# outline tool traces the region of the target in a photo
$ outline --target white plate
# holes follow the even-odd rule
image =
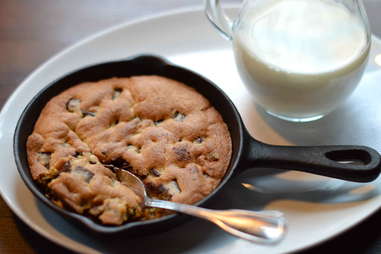
[[[21,112],[29,100],[45,85],[56,78],[72,70],[89,64],[122,58],[141,53],[155,53],[168,58],[175,63],[189,68],[198,72],[214,81],[230,96],[238,108],[251,134],[260,140],[277,144],[317,145],[322,144],[360,144],[372,146],[381,152],[381,119],[379,97],[379,83],[381,79],[381,68],[374,63],[375,56],[381,52],[380,41],[375,38],[368,68],[360,86],[346,103],[332,114],[315,123],[295,124],[281,121],[267,116],[257,110],[237,74],[229,43],[220,37],[206,20],[200,9],[173,12],[112,28],[87,39],[67,49],[51,59],[31,74],[12,95],[4,107],[0,116],[0,159],[2,166],[0,173],[0,188],[3,198],[12,210],[26,223],[37,232],[57,243],[76,251],[90,253],[130,252],[161,253],[214,253],[218,252],[241,253],[274,253],[296,251],[321,242],[340,233],[356,224],[377,210],[381,205],[381,189],[379,181],[368,184],[356,184],[303,173],[290,172],[265,175],[264,170],[248,171],[243,176],[232,181],[224,190],[219,199],[213,206],[221,208],[274,209],[283,211],[289,222],[289,230],[285,239],[278,246],[260,246],[234,238],[206,222],[196,219],[167,232],[133,239],[125,237],[106,241],[92,236],[87,232],[81,231],[44,206],[33,197],[20,178],[16,169],[12,152],[12,139],[15,126]]]

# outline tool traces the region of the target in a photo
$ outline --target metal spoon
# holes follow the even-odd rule
[[[281,212],[275,211],[266,211],[256,212],[245,210],[212,210],[190,205],[155,199],[148,197],[144,184],[140,179],[128,171],[120,170],[118,173],[123,183],[133,190],[136,194],[142,198],[145,206],[161,208],[172,210],[201,218],[211,221],[230,234],[249,241],[262,244],[274,244],[278,242],[283,238],[286,231],[286,221]]]

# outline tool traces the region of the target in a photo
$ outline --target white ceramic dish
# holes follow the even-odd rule
[[[48,61],[30,75],[16,90],[5,105],[0,115],[0,158],[2,162],[2,169],[0,173],[0,189],[2,197],[9,206],[23,221],[40,234],[65,247],[83,253],[149,253],[214,253],[219,252],[240,253],[276,253],[297,251],[324,241],[355,225],[381,207],[381,193],[380,180],[367,184],[358,184],[297,172],[275,172],[271,175],[265,175],[259,170],[248,172],[230,183],[225,189],[219,202],[213,205],[220,208],[274,209],[283,211],[289,222],[289,231],[284,241],[275,246],[260,246],[234,238],[208,223],[200,220],[193,220],[168,232],[131,239],[123,237],[105,241],[80,230],[37,201],[23,183],[16,169],[12,151],[12,139],[15,126],[21,112],[30,99],[46,84],[67,72],[89,64],[118,59],[141,53],[153,53],[166,57],[174,63],[196,71],[218,84],[231,98],[240,112],[246,125],[253,136],[262,141],[277,144],[315,145],[324,144],[346,144],[369,145],[381,152],[381,118],[378,88],[381,77],[381,67],[377,65],[375,59],[381,62],[381,41],[375,37],[366,73],[359,87],[348,101],[336,111],[319,121],[305,124],[298,124],[281,121],[265,115],[256,108],[237,74],[229,44],[219,36],[207,21],[201,9],[192,10],[188,9],[169,13],[118,26],[97,34],[65,50]]]

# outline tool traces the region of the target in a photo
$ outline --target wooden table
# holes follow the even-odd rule
[[[0,107],[2,106],[10,94],[31,71],[48,58],[62,49],[87,36],[112,25],[146,15],[183,7],[202,4],[202,0],[166,0],[162,1],[142,0],[80,0],[1,0],[0,5]],[[0,253],[72,253],[45,239],[33,231],[15,216],[12,213],[2,199],[0,199]],[[381,223],[381,212],[378,212],[356,227],[329,241],[302,253],[330,253],[334,251],[343,252],[343,248],[351,251],[347,253],[381,253],[381,231],[379,227]],[[378,14],[381,10],[381,2],[374,0],[365,0],[373,31],[377,35],[381,36],[381,18]],[[241,2],[237,0],[226,0],[226,2]]]

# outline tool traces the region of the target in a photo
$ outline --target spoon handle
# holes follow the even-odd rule
[[[256,212],[245,210],[213,210],[189,205],[172,202],[161,200],[150,199],[145,202],[147,206],[162,208],[171,210],[206,219],[214,223],[227,232],[240,238],[253,242],[263,244],[273,244],[278,242],[283,238],[286,231],[286,221],[282,213],[275,211],[266,211]]]

